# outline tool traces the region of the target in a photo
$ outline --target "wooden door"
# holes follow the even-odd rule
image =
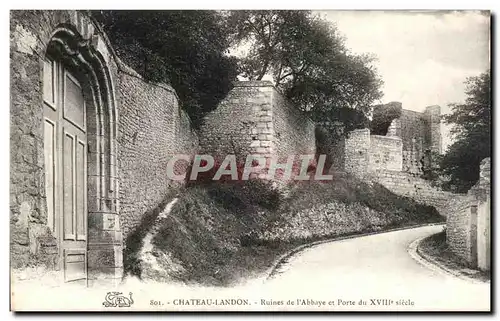
[[[59,249],[58,269],[63,270],[65,282],[78,281],[86,282],[87,276],[87,158],[86,109],[83,91],[81,84],[64,66],[51,58],[47,57],[44,62],[43,92],[44,100],[44,146],[46,177],[45,183],[47,199],[48,225],[58,239]]]

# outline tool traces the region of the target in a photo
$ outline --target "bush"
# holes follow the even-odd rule
[[[373,108],[373,117],[370,126],[371,130],[371,134],[376,135],[386,135],[389,127],[394,119],[401,117],[402,111],[402,104],[397,102],[393,102],[383,105],[378,105]]]
[[[191,283],[199,283],[213,285],[229,285],[233,282],[270,268],[277,257],[300,244],[343,235],[349,235],[377,231],[389,228],[442,220],[434,208],[422,205],[410,199],[395,195],[381,185],[369,184],[347,174],[342,174],[327,182],[303,181],[288,186],[288,196],[284,196],[281,189],[273,188],[272,182],[259,180],[237,181],[209,181],[193,184],[184,190],[168,215],[155,229],[158,233],[153,238],[153,243],[158,254],[157,261],[162,269],[151,268],[138,257],[144,236],[152,227],[155,218],[164,206],[157,209],[145,216],[141,225],[127,240],[126,270],[133,274],[157,280],[169,279],[158,274],[164,274],[173,279]]]
[[[206,183],[205,187],[207,190],[209,196],[216,202],[220,204],[226,209],[233,210],[237,212],[242,210],[242,208],[248,208],[253,209],[259,207],[270,210],[276,210],[281,204],[283,197],[277,189],[273,188],[270,182],[254,179],[245,181],[226,181],[221,183],[217,182]]]

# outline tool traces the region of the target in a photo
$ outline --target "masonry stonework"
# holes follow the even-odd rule
[[[273,134],[271,115],[271,102],[272,92],[270,87],[255,85],[256,86],[234,87],[214,111],[205,116],[203,123],[200,127],[200,152],[224,158],[228,154],[245,155],[252,152],[253,148],[261,147],[259,138],[264,142],[272,140]],[[261,116],[263,121],[259,122]],[[264,148],[271,146],[261,146]]]
[[[370,129],[360,129],[350,132],[345,142],[345,169],[354,175],[379,182],[396,194],[412,198],[422,203],[435,207],[442,215],[446,217],[446,206],[449,199],[455,195],[438,189],[425,180],[421,178],[423,164],[432,153],[441,153],[440,112],[440,106],[430,106],[422,113],[403,109],[400,117],[392,121],[385,136],[370,135]]]
[[[147,83],[136,75],[120,71],[118,96],[120,117],[118,142],[119,148],[119,163],[121,219],[121,225],[124,238],[138,225],[143,215],[154,208],[163,201],[170,190],[178,187],[178,182],[170,179],[167,175],[167,164],[172,157],[177,154],[191,154],[196,151],[197,137],[192,132],[184,111],[180,109],[175,91],[167,85]]]
[[[273,86],[271,82],[264,81],[235,82],[234,87],[216,109],[206,116],[200,130],[200,151],[222,159],[229,154],[236,154],[239,161],[244,161],[247,155],[263,155],[269,158],[275,157],[281,162],[285,162],[288,156],[302,154],[315,155],[315,127],[313,122],[288,102]]]
[[[370,167],[373,171],[388,169],[386,170],[402,171],[402,140],[398,137],[391,137],[375,135],[371,135],[370,148]]]
[[[431,154],[441,154],[442,150],[441,123],[440,106],[428,106],[423,113],[409,110],[402,109],[402,113],[400,117],[393,120],[389,128],[386,136],[395,137],[399,137],[402,139],[403,171],[417,174],[421,174],[423,164],[428,161],[432,161]]]
[[[423,179],[417,175],[405,172],[386,170],[379,170],[371,174],[373,178],[394,193],[403,196],[411,198],[423,204],[435,207],[442,216],[446,216],[447,212],[447,207],[449,200],[457,195],[449,192],[443,191],[431,185],[429,181]]]
[[[401,130],[401,136],[403,143],[403,165],[404,171],[418,174],[422,173],[422,164],[426,157],[431,157],[432,153],[441,154],[442,148],[440,122],[441,121],[440,106],[428,106],[423,113],[416,112],[403,109],[402,115],[399,119]]]
[[[402,143],[399,137],[371,135],[369,129],[359,129],[350,132],[345,143],[345,156],[346,162],[345,167],[347,171],[360,176],[380,170],[386,170],[401,171],[402,167]]]
[[[456,255],[465,260],[471,267],[483,270],[490,270],[491,240],[491,233],[490,229],[491,221],[491,211],[490,162],[490,158],[486,158],[481,162],[480,169],[480,179],[466,194],[454,197],[449,202],[447,206],[446,238],[448,246]]]
[[[344,123],[337,121],[332,122],[330,121],[316,121],[316,151],[317,155],[326,155],[325,167],[331,173],[345,171],[345,155],[346,139],[344,133]]]
[[[403,171],[402,165],[403,161],[402,154],[402,141],[399,137],[387,136],[370,135],[369,129],[361,129],[350,132],[346,142],[346,146],[345,150],[346,160],[345,166],[347,171],[356,176],[366,179],[376,181],[384,186],[394,193],[403,196],[412,198],[426,205],[433,206],[444,216],[447,202],[454,194],[443,191],[431,185],[430,182],[423,179],[417,174],[407,172]]]
[[[179,108],[176,94],[169,86],[149,84],[134,71],[122,63],[115,54],[102,30],[86,13],[77,11],[11,11],[10,27],[11,113],[10,192],[11,265],[13,269],[25,269],[28,265],[43,268],[50,274],[62,267],[57,262],[61,252],[59,237],[48,226],[46,183],[46,160],[44,154],[44,104],[42,96],[43,67],[47,51],[56,52],[62,64],[73,64],[85,77],[78,80],[90,89],[83,94],[89,101],[86,114],[88,147],[87,182],[87,239],[86,260],[88,268],[88,283],[92,284],[99,279],[121,279],[123,267],[123,239],[136,226],[143,213],[156,207],[169,190],[176,188],[167,181],[165,168],[168,157],[174,153],[193,154],[197,149],[197,136],[191,129],[189,119]],[[58,273],[54,282],[60,282],[64,274]],[[23,272],[23,278],[39,277],[38,273],[31,276]]]
[[[117,70],[117,64],[110,58],[111,54],[105,38],[87,16],[75,11],[11,11],[10,29],[11,65],[11,229],[11,260],[13,268],[25,268],[28,264],[47,268],[50,272],[59,268],[57,262],[61,250],[57,241],[58,236],[48,227],[44,145],[44,105],[42,97],[42,85],[44,60],[48,50],[58,50],[62,60],[86,71],[91,76],[82,82],[90,82],[90,86],[103,88],[97,104],[89,103],[87,115],[88,135],[88,232],[88,275],[91,279],[101,267],[98,258],[107,260],[111,279],[119,274],[121,262],[121,240],[119,230],[105,228],[105,220],[111,218],[115,221],[117,216],[117,197],[112,191],[116,185],[116,179],[112,175],[116,155],[115,150],[115,105],[112,95],[113,83]],[[107,239],[105,247],[99,245],[103,239]]]
[[[359,129],[353,131],[349,133],[345,143],[345,168],[347,172],[352,173],[359,176],[364,176],[368,172],[370,161],[370,129]]]
[[[102,279],[120,279],[122,275],[124,241],[139,224],[144,214],[157,208],[169,194],[184,184],[167,178],[167,164],[174,155],[210,154],[221,161],[227,154],[235,154],[241,160],[251,154],[276,158],[283,164],[290,155],[306,155],[327,154],[334,168],[378,181],[393,192],[436,207],[443,215],[446,202],[448,217],[448,240],[454,251],[471,261],[471,213],[478,213],[477,224],[488,238],[478,239],[479,244],[489,244],[489,192],[489,161],[482,164],[480,182],[467,195],[458,197],[436,189],[420,177],[420,160],[427,151],[441,153],[440,106],[429,106],[423,114],[404,110],[402,116],[390,125],[387,136],[370,135],[370,129],[353,130],[345,139],[329,124],[315,124],[304,114],[288,102],[273,86],[271,82],[261,81],[238,82],[216,109],[205,117],[198,133],[193,130],[188,116],[180,107],[176,92],[169,85],[149,83],[117,57],[101,29],[86,13],[75,11],[11,11],[10,63],[11,81],[10,195],[11,263],[13,269],[23,269],[30,265],[44,267],[49,273],[59,269],[57,261],[62,251],[60,237],[48,227],[44,117],[44,106],[42,88],[44,60],[48,50],[59,51],[62,63],[75,63],[89,79],[82,79],[90,89],[85,95],[89,102],[86,118],[88,124],[87,179],[88,237],[85,251],[89,283]],[[340,139],[328,137],[325,146],[317,147],[316,132],[322,128]],[[489,258],[483,251],[478,254],[477,263],[489,268]]]

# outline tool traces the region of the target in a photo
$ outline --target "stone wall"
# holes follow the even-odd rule
[[[446,238],[450,249],[456,254],[467,262],[471,262],[472,258],[470,250],[471,246],[470,230],[470,221],[472,212],[472,208],[476,203],[473,197],[469,197],[466,195],[462,195],[451,198],[447,205],[447,221]]]
[[[200,152],[224,158],[228,154],[247,154],[252,152],[252,148],[260,147],[259,138],[264,141],[272,139],[272,129],[266,125],[272,123],[271,118],[271,105],[272,89],[266,84],[255,83],[255,86],[235,86],[229,93],[220,103],[215,110],[205,116],[199,131],[200,143]],[[258,120],[261,116],[269,121],[264,121],[258,126]]]
[[[170,190],[178,187],[178,183],[169,179],[167,175],[167,165],[170,159],[177,153],[188,154],[195,154],[197,143],[197,137],[191,130],[188,116],[180,109],[175,91],[170,86],[147,83],[137,76],[126,72],[120,72],[118,84],[119,115],[118,158],[120,185],[120,207],[121,225],[124,238],[138,225],[144,213],[153,209],[164,200],[165,196]]]
[[[346,171],[356,176],[369,180],[373,180],[378,182],[396,194],[414,199],[419,202],[434,207],[444,216],[446,215],[446,206],[449,199],[456,194],[443,191],[431,185],[429,181],[422,179],[418,173],[413,173],[409,171],[405,171],[404,165],[405,161],[404,157],[405,153],[403,149],[404,144],[404,140],[399,137],[399,129],[400,123],[393,121],[388,132],[389,136],[370,135],[369,129],[360,129],[350,132],[345,142],[345,153],[346,157],[345,166]]]
[[[417,175],[398,171],[378,170],[370,174],[372,178],[387,188],[395,194],[411,198],[423,204],[435,207],[441,215],[446,216],[447,212],[446,208],[449,200],[457,195],[449,192],[443,191],[431,185],[430,182],[421,178]]]
[[[403,109],[400,117],[393,120],[388,128],[386,136],[370,135],[369,129],[360,129],[350,132],[345,142],[345,170],[359,177],[377,181],[396,194],[412,198],[424,204],[434,206],[444,217],[446,213],[446,204],[450,197],[454,198],[455,194],[444,192],[432,186],[430,182],[421,178],[423,164],[429,164],[431,152],[441,153],[440,116],[440,106],[430,106],[422,113]]]
[[[344,125],[340,122],[328,122],[317,122],[316,129],[316,151],[317,155],[326,155],[325,168],[329,169],[332,172],[341,171],[345,171],[345,153],[346,139],[344,135]]]
[[[401,171],[402,165],[402,143],[399,137],[371,135],[369,129],[360,129],[350,132],[345,142],[345,170],[358,176],[363,176],[372,172],[382,170],[388,170]]]
[[[398,137],[391,137],[375,135],[371,135],[370,140],[370,171],[387,170],[402,171],[402,140]]]
[[[29,265],[55,270],[60,250],[56,241],[57,236],[48,228],[48,212],[47,205],[44,145],[44,105],[42,95],[43,61],[49,48],[53,50],[57,43],[65,43],[62,60],[75,51],[73,63],[81,68],[85,60],[88,75],[94,76],[92,86],[99,86],[101,90],[98,102],[100,109],[96,110],[94,104],[88,104],[87,122],[89,129],[87,158],[89,163],[88,178],[88,255],[89,277],[104,258],[109,263],[110,273],[114,276],[121,263],[121,235],[115,226],[106,223],[117,221],[116,196],[113,192],[117,179],[111,174],[114,170],[112,165],[115,161],[115,129],[116,119],[113,96],[113,80],[117,77],[118,65],[112,57],[112,51],[107,45],[107,39],[86,15],[76,11],[10,11],[10,19],[10,99],[11,156],[10,163],[10,192],[11,263],[13,268],[24,268]],[[106,246],[100,246],[105,238]],[[95,68],[99,63],[102,68]]]
[[[41,73],[40,59],[38,53],[43,51],[43,44],[39,42],[33,29],[26,25],[30,20],[30,16],[25,16],[13,11],[11,15],[10,60],[10,191],[10,200],[11,264],[13,268],[26,266],[35,254],[36,238],[50,233],[47,227],[47,215],[45,203],[44,172],[44,167],[42,90],[40,81]],[[43,264],[49,262],[37,262]]]
[[[441,121],[440,106],[428,106],[423,113],[409,110],[403,109],[400,118],[393,120],[388,130],[387,136],[395,137],[396,136],[402,138],[403,171],[418,174],[422,174],[422,162],[427,161],[425,157],[431,157],[431,153],[441,154],[442,150]]]
[[[424,114],[425,120],[426,118],[427,132],[426,130],[427,135],[426,139],[428,148],[434,153],[441,154],[442,152],[442,146],[441,123],[441,111],[440,106],[435,105],[433,106],[429,106],[425,108]]]
[[[477,267],[483,270],[490,270],[491,241],[490,222],[491,209],[490,164],[490,158],[486,158],[481,162],[480,169],[480,177],[477,183],[469,190],[467,194],[452,198],[448,204],[447,209],[447,222],[446,237],[448,246],[455,254],[463,259],[472,267]]]
[[[426,147],[427,128],[425,119],[422,113],[416,111],[408,110],[403,109],[401,116],[399,119],[401,124],[401,136],[403,144],[403,150],[409,151],[417,149],[422,150]]]
[[[119,279],[121,275],[123,239],[137,224],[144,213],[157,207],[167,193],[175,187],[166,178],[166,162],[173,153],[193,154],[197,148],[197,136],[191,129],[188,117],[179,108],[175,92],[168,86],[147,83],[135,72],[121,62],[114,52],[106,36],[95,22],[83,12],[75,11],[11,11],[10,28],[10,69],[11,75],[10,136],[10,194],[11,263],[13,268],[24,268],[29,265],[54,270],[60,250],[57,238],[47,226],[48,219],[45,190],[44,121],[44,105],[42,97],[43,63],[47,50],[60,50],[61,63],[75,63],[89,79],[80,79],[92,89],[92,94],[87,96],[88,152],[87,192],[88,221],[87,256],[89,281],[103,277]],[[55,48],[60,42],[65,44],[59,48]]]
[[[348,136],[345,142],[345,168],[347,172],[360,176],[364,175],[369,171],[370,157],[370,129],[357,129],[359,130],[354,130],[348,133]]]
[[[236,154],[240,160],[244,160],[247,155],[254,154],[272,156],[286,160],[289,155],[308,154],[315,155],[315,135],[313,122],[288,102],[284,98],[273,86],[271,82],[264,81],[235,82],[234,87],[216,109],[206,116],[200,129],[200,151],[211,155],[215,158],[219,157],[223,158],[228,154]]]
[[[315,155],[316,151],[315,130],[315,124],[304,114],[289,102],[273,87],[272,98],[272,109],[274,136],[274,144],[276,148],[276,153],[284,162],[289,155]]]

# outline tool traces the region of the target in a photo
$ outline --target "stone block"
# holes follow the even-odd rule
[[[266,154],[271,153],[271,148],[269,147],[259,147],[255,149],[256,153],[261,154]]]
[[[252,141],[250,145],[250,147],[259,147],[262,145],[259,143],[262,143],[258,140],[254,140],[256,141]]]
[[[101,268],[117,267],[122,265],[122,256],[118,257],[114,247],[120,247],[111,245],[106,247],[105,246],[101,247],[90,247],[88,251],[88,264],[89,268],[94,268],[92,269]]]
[[[272,130],[273,129],[269,128],[265,127],[267,128],[258,128],[258,133],[261,134],[272,134]]]
[[[263,147],[269,147],[271,146],[271,142],[269,141],[260,141],[260,146]]]

